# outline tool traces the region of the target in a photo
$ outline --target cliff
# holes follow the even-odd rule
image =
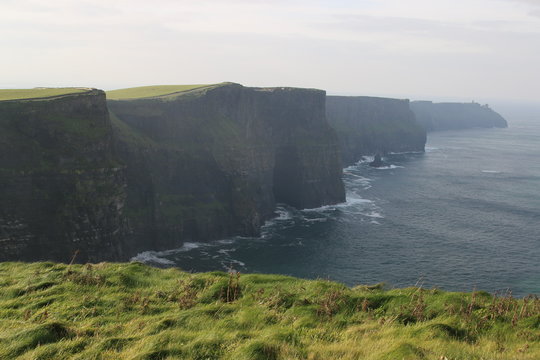
[[[104,92],[93,89],[42,89],[0,91],[0,260],[55,260],[67,262],[77,250],[77,262],[127,259],[138,251],[176,247],[187,241],[205,241],[235,235],[257,235],[266,219],[271,218],[277,201],[302,209],[345,201],[337,139],[325,119],[325,92],[320,90],[281,88],[248,88],[235,84],[220,84],[211,86],[157,87],[131,89],[114,93],[108,105],[113,112],[109,115]]]
[[[495,127],[504,128],[508,126],[506,120],[499,114],[486,105],[481,105],[477,103],[434,103],[430,101],[415,101],[411,103],[411,108],[415,114],[418,122],[428,131],[432,131],[462,129],[479,127],[484,128],[491,128]]]
[[[409,106],[409,101],[405,100],[371,97],[364,97],[328,96],[326,100],[326,112],[328,121],[336,130],[341,148],[343,163],[347,165],[353,164],[364,155],[382,154],[391,152],[424,151],[426,139],[426,132],[415,122],[415,117]]]
[[[126,229],[121,213],[125,199],[125,182],[123,168],[114,159],[112,134],[104,91],[92,89],[34,89],[32,90],[2,91],[0,105],[0,261],[11,259],[27,260],[38,259],[51,259],[68,262],[75,251],[80,250],[77,261],[94,261],[121,258],[121,245]]]
[[[309,208],[344,201],[344,189],[341,179],[341,165],[337,140],[325,117],[325,92],[319,90],[283,88],[249,88],[236,84],[228,83],[195,88],[146,98],[143,91],[115,92],[116,100],[108,100],[117,141],[118,154],[127,167],[128,193],[126,211],[133,232],[130,253],[146,249],[162,249],[176,247],[189,240],[205,241],[235,235],[249,236],[258,234],[265,220],[272,217],[276,202],[285,203],[298,208]],[[133,98],[123,98],[126,93],[139,94]]]

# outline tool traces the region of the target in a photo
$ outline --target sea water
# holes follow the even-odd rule
[[[159,266],[176,266],[187,271],[202,271],[234,269],[241,272],[277,273],[306,278],[319,278],[335,280],[351,286],[384,282],[390,287],[420,286],[455,291],[470,291],[477,289],[493,292],[511,290],[517,297],[532,293],[540,294],[540,122],[510,123],[509,129],[478,129],[429,133],[426,153],[390,154],[384,158],[386,166],[379,168],[369,167],[367,158],[345,169],[343,177],[347,192],[347,203],[307,210],[298,210],[282,205],[277,207],[276,216],[264,226],[261,236],[256,238],[232,238],[210,243],[186,243],[182,248],[160,252],[144,252],[133,259]]]

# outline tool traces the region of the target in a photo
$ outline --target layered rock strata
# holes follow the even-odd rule
[[[39,99],[26,99],[0,102],[0,260],[54,260],[68,262],[77,251],[76,260],[81,262],[119,259],[123,257],[123,242],[127,233],[127,224],[122,214],[126,196],[124,168],[114,156],[112,131],[103,90],[88,89],[82,92]]]
[[[346,96],[328,96],[326,100],[326,111],[328,122],[336,130],[341,148],[343,164],[350,165],[358,161],[364,155],[384,154],[392,152],[399,152],[424,151],[426,140],[426,132],[416,121],[414,114],[410,109],[408,100],[360,96],[356,97]]]

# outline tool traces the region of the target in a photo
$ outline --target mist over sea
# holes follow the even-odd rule
[[[352,285],[385,282],[390,288],[420,285],[455,291],[470,291],[475,288],[492,292],[511,289],[514,295],[540,294],[540,121],[513,121],[509,118],[509,129],[478,129],[429,133],[426,153],[391,154],[385,158],[388,166],[377,169],[369,167],[366,160],[344,170],[344,180],[347,190],[347,203],[302,211],[280,206],[274,219],[268,222],[259,238],[232,238],[210,243],[187,243],[182,248],[163,252],[144,252],[134,259],[158,266],[176,266],[187,271],[225,270],[231,267],[242,272],[278,273],[306,278],[326,278]]]

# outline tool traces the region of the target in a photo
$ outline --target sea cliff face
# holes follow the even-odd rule
[[[126,195],[124,169],[114,158],[112,133],[103,90],[90,90],[80,93],[41,99],[0,101],[0,261],[11,259],[26,260],[48,259],[68,262],[77,249],[77,261],[94,261],[118,259],[122,257],[122,242],[127,229],[122,213]]]
[[[164,249],[182,245],[186,241],[205,241],[235,235],[257,235],[265,220],[273,216],[276,203],[281,202],[300,208],[316,207],[345,201],[337,137],[325,119],[325,92],[318,90],[282,88],[248,88],[235,84],[222,84],[163,96],[142,99],[109,101],[108,105],[113,113],[109,114],[104,92],[95,89],[46,98],[0,101],[0,260],[55,260],[68,262],[76,252],[78,262],[127,259],[138,251]]]
[[[485,128],[491,128],[495,127],[504,128],[508,126],[506,120],[499,114],[486,105],[481,105],[477,103],[434,103],[430,101],[415,101],[411,103],[411,108],[415,114],[418,122],[428,131],[450,130],[472,128],[478,127]]]
[[[132,231],[131,253],[146,249],[164,249],[179,246],[186,241],[205,241],[235,235],[250,236],[258,234],[265,220],[272,217],[276,201],[300,208],[314,207],[345,201],[337,137],[325,119],[325,92],[320,90],[281,88],[249,88],[236,84],[221,84],[159,97],[127,100],[109,100],[118,152],[122,162],[127,165],[128,193],[126,211]]]
[[[336,130],[340,142],[343,162],[346,166],[356,162],[364,155],[383,154],[391,152],[424,151],[426,139],[426,131],[416,123],[414,115],[409,106],[409,100],[369,97],[328,96],[326,100],[326,112],[328,121]]]

